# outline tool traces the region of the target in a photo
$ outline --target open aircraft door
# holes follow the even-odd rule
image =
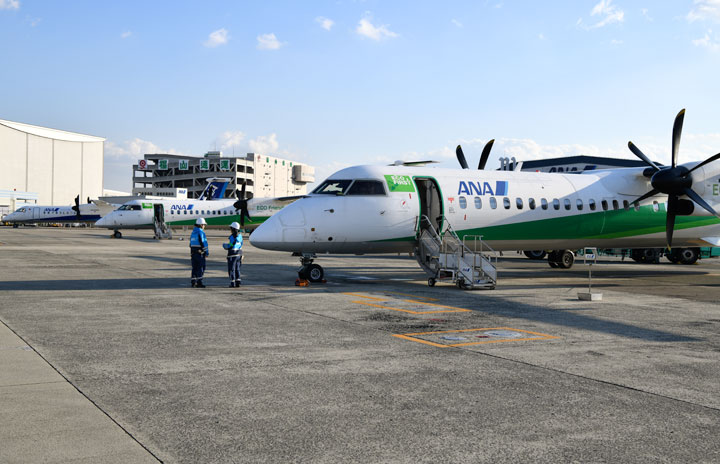
[[[441,233],[443,224],[443,209],[441,193],[438,185],[435,179],[429,178],[415,177],[414,181],[416,185],[420,204],[417,233],[420,233],[422,229],[427,228],[428,224],[422,217],[427,217],[431,226],[439,233]]]

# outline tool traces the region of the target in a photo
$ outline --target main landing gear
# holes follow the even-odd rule
[[[298,271],[298,277],[301,281],[304,280],[315,283],[324,282],[324,270],[320,265],[312,263],[316,257],[316,253],[303,253],[298,255],[300,256],[301,267]]]
[[[122,234],[119,230],[115,230],[113,234],[112,233],[112,238],[120,239],[122,238]]]
[[[574,253],[569,250],[552,250],[548,255],[548,263],[552,268],[556,268],[567,269],[571,268],[574,262]]]

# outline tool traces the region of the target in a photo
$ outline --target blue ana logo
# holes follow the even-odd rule
[[[508,181],[496,181],[494,191],[489,182],[484,182],[460,181],[457,195],[491,195],[504,196],[508,195]]]
[[[171,205],[171,210],[192,210],[194,206],[193,204],[187,205],[183,205]]]

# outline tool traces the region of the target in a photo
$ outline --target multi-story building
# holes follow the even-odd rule
[[[187,198],[197,198],[202,192],[207,184],[207,179],[217,177],[229,178],[230,182],[225,194],[225,198],[233,198],[239,195],[244,182],[246,186],[246,192],[251,193],[253,197],[277,197],[307,194],[307,184],[314,181],[314,168],[304,164],[270,156],[249,153],[244,157],[227,157],[218,152],[209,152],[203,157],[193,157],[165,154],[146,154],[140,162],[133,166],[133,194],[158,195],[173,189],[187,189]]]

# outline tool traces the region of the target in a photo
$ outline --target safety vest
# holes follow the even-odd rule
[[[193,248],[198,247],[196,248],[208,249],[208,244],[205,232],[201,227],[194,227],[190,239],[190,247]]]
[[[231,257],[240,255],[243,242],[242,236],[239,234],[236,236],[230,234],[228,243],[223,244],[224,249],[228,250],[228,257]]]

